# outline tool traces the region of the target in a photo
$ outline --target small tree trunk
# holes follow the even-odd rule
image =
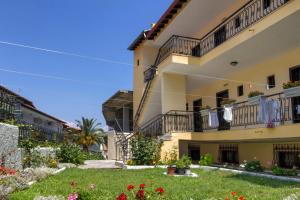
[[[89,153],[89,149],[87,145],[83,145],[83,151],[87,152],[88,153]]]

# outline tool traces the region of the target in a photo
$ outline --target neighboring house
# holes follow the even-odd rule
[[[0,90],[3,95],[9,96],[14,99],[13,100],[14,104],[13,113],[14,114],[13,118],[15,118],[18,122],[19,123],[32,125],[32,127],[42,133],[46,138],[44,139],[48,139],[51,140],[55,138],[53,137],[60,137],[63,133],[63,129],[65,122],[42,111],[36,108],[32,101],[29,100],[0,85]],[[4,120],[6,119],[1,119]]]
[[[123,159],[124,153],[122,151],[120,143],[123,143],[124,139],[130,137],[133,130],[133,101],[132,103],[133,95],[133,91],[121,90],[117,92],[104,103],[102,105],[102,109],[103,115],[106,121],[106,125],[110,128],[107,133],[108,137],[107,146],[107,155],[108,159],[121,160]],[[126,142],[126,147],[125,151],[128,151],[128,142]]]
[[[276,164],[283,167],[300,167],[300,96],[299,89],[291,95],[286,95],[282,85],[287,81],[300,81],[300,0],[211,0],[207,1],[191,0],[175,0],[161,18],[150,30],[144,31],[138,37],[128,48],[134,52],[134,84],[133,107],[135,130],[149,136],[160,136],[165,140],[162,149],[163,155],[175,147],[179,147],[179,157],[185,154],[191,156],[194,162],[199,161],[200,156],[208,153],[213,155],[216,163],[226,163],[237,164],[255,159],[260,160],[263,165],[269,168]],[[248,101],[248,93],[257,90],[264,93],[266,100],[254,101]],[[237,100],[232,110],[228,109],[224,110],[223,103],[230,99]],[[264,114],[271,116],[268,120]],[[209,106],[210,110],[203,110]]]

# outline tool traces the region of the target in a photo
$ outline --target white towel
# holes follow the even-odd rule
[[[232,111],[233,107],[224,107],[224,115],[223,116],[224,120],[226,120],[228,122],[232,122],[233,118],[233,115]]]

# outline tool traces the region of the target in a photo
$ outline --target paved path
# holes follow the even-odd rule
[[[84,165],[81,165],[77,168],[84,169],[113,169],[120,168],[115,165],[115,161],[113,160],[88,160],[90,161],[86,161],[85,160]]]

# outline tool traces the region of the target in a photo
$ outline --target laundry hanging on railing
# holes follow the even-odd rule
[[[209,127],[214,128],[218,128],[219,126],[219,121],[217,112],[211,112],[213,111],[209,112],[209,116],[208,120],[209,124]]]
[[[230,123],[230,121],[231,123],[233,119],[233,115],[232,111],[233,107],[224,107],[224,112],[223,116],[224,120]]]
[[[268,128],[272,128],[279,125],[281,117],[280,108],[280,102],[277,100],[266,100],[265,98],[261,98],[259,104],[259,109],[258,118],[259,122],[265,123]]]

